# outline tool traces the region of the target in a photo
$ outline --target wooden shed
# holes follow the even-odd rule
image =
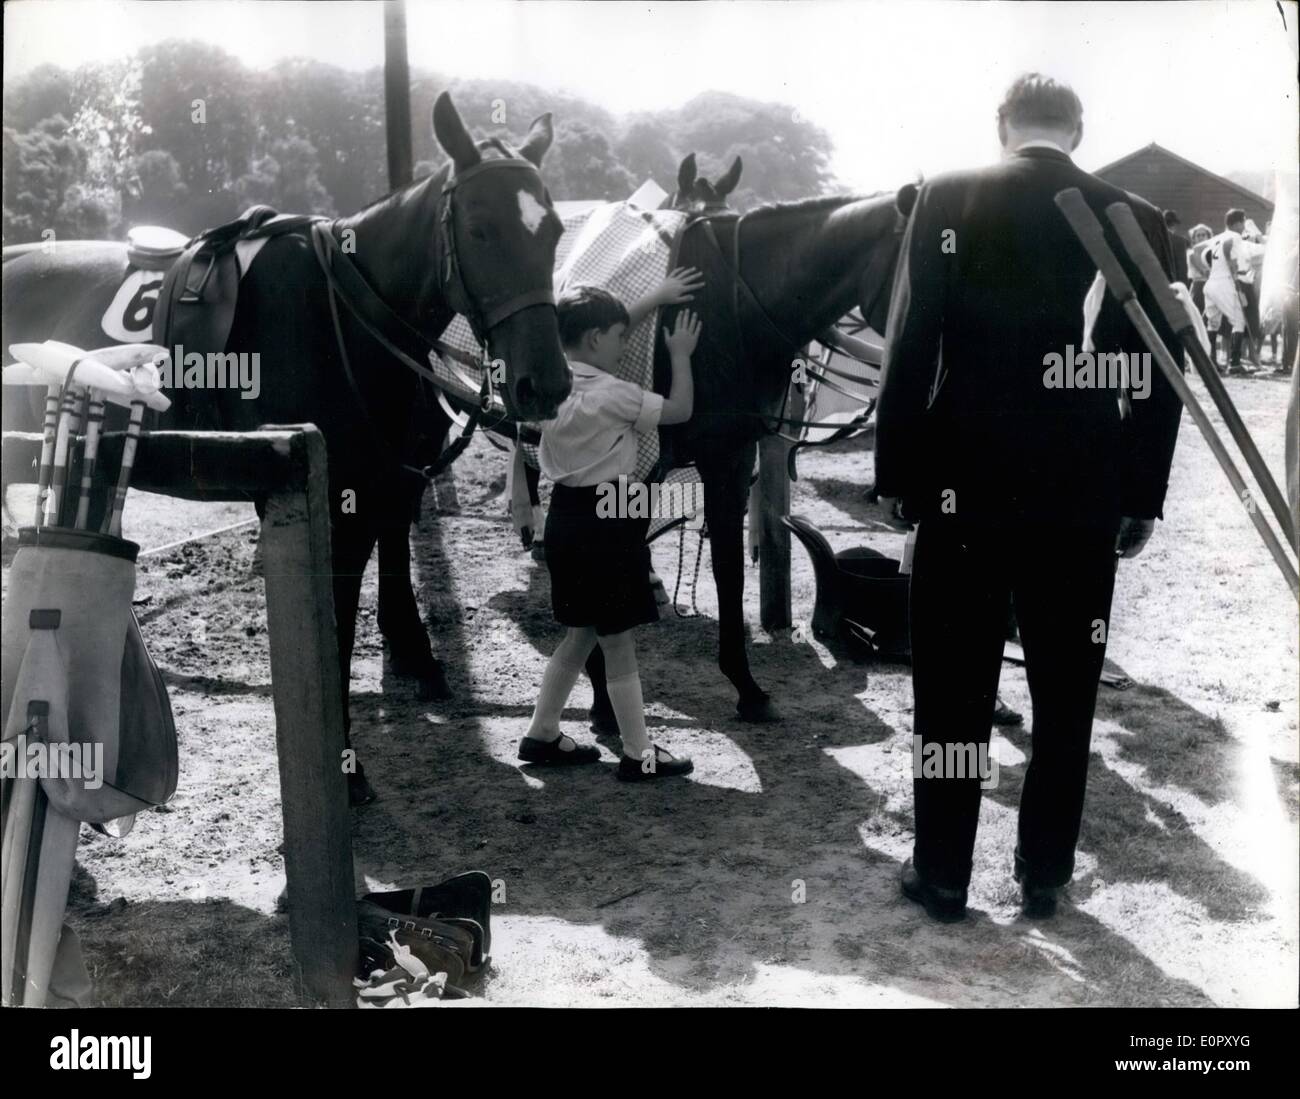
[[[1177,211],[1185,232],[1200,221],[1217,233],[1224,228],[1224,215],[1229,208],[1239,208],[1263,230],[1273,216],[1274,204],[1246,188],[1199,166],[1156,144],[1152,143],[1098,170],[1094,174],[1145,199],[1162,210]]]

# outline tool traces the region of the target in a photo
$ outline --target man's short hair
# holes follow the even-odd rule
[[[1181,224],[1180,218],[1176,211],[1167,209],[1164,213],[1164,220],[1165,224],[1168,229],[1173,229],[1177,227]]]
[[[586,332],[593,329],[603,332],[618,323],[629,324],[629,316],[626,308],[618,298],[602,288],[591,286],[577,286],[563,292],[557,303],[559,333],[563,346],[571,346],[577,343]]]
[[[1236,223],[1244,223],[1246,215],[1244,210],[1237,208],[1232,208],[1227,211],[1225,215],[1225,228],[1229,228]]]
[[[1081,101],[1070,87],[1040,73],[1027,73],[1017,78],[1009,88],[998,110],[998,120],[1020,127],[1035,126],[1073,130],[1081,124],[1083,111]]]

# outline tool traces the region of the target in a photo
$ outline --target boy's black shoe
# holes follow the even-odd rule
[[[912,859],[908,858],[903,864],[900,882],[903,894],[910,900],[923,905],[928,915],[939,922],[948,923],[959,922],[966,917],[967,891],[933,886],[924,881],[914,867]]]
[[[569,739],[564,734],[552,741],[544,741],[526,736],[520,740],[518,756],[519,760],[539,765],[554,766],[562,766],[586,764],[598,761],[600,757],[600,749],[590,745],[577,745],[571,750],[563,750],[560,746],[562,740]]]
[[[642,781],[687,775],[693,771],[693,763],[688,757],[676,758],[657,745],[652,745],[654,753],[653,769],[643,769],[643,761],[625,755],[621,756],[617,773],[618,780],[626,781]]]

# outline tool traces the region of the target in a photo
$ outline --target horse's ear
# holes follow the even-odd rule
[[[896,194],[896,205],[899,212],[906,218],[910,215],[915,204],[918,192],[918,185],[909,183],[902,186]]]
[[[696,182],[697,175],[696,154],[692,153],[684,158],[680,165],[677,180],[678,192],[685,199],[689,198]]]
[[[736,156],[728,170],[714,185],[715,190],[719,198],[723,198],[732,192],[738,184],[743,168],[743,163],[740,156]]]
[[[433,133],[438,143],[451,159],[456,170],[463,170],[479,162],[481,156],[472,137],[466,128],[448,93],[444,91],[436,99],[432,114]]]
[[[539,168],[543,158],[553,142],[554,135],[551,112],[547,112],[533,121],[524,142],[519,149],[521,155]]]

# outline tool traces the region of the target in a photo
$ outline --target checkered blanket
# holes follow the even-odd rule
[[[585,284],[603,287],[629,306],[655,288],[668,272],[675,245],[688,217],[685,213],[665,210],[645,211],[625,202],[599,206],[565,219],[565,230],[558,244],[554,285],[557,296],[571,286]],[[659,315],[656,310],[628,334],[627,348],[615,375],[646,388],[652,388],[654,341]],[[644,479],[656,465],[660,453],[657,430],[639,434],[635,478]],[[449,344],[481,358],[482,351],[466,320],[457,316],[442,337]],[[430,360],[437,373],[464,379],[457,389],[474,386],[465,396],[476,401],[481,377],[456,364]],[[536,457],[527,446],[529,464],[536,466]]]

